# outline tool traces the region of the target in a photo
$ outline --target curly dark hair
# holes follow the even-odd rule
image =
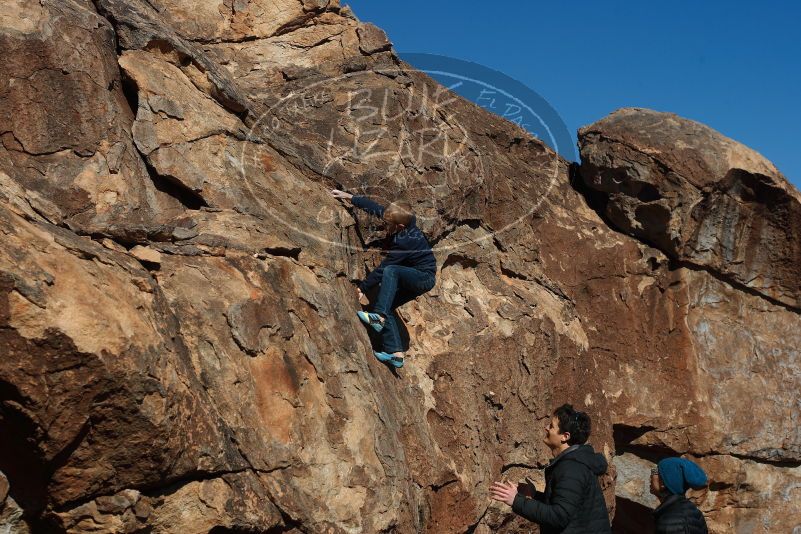
[[[565,404],[554,410],[553,414],[558,420],[560,433],[569,433],[570,437],[568,441],[568,445],[583,444],[589,439],[591,432],[591,421],[589,416],[584,412],[576,410],[569,404]]]

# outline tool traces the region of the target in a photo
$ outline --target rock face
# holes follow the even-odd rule
[[[9,494],[9,484],[5,475],[0,472],[0,526],[7,532],[12,532],[22,534],[27,534],[31,531],[23,518],[23,511]]]
[[[713,271],[731,283],[743,286],[798,311],[801,307],[801,197],[772,164],[754,151],[701,124],[669,114],[639,109],[623,109],[579,131],[583,176],[588,186],[607,195],[604,213],[616,227],[655,245],[673,259],[690,266]]]
[[[714,483],[700,501],[715,532],[779,532],[796,528],[800,484],[799,377],[798,229],[780,223],[797,217],[798,195],[764,159],[701,126],[671,117],[669,127],[645,110],[611,116],[632,152],[620,157],[603,120],[583,133],[583,178],[599,191],[589,193],[568,163],[520,129],[457,97],[399,60],[382,30],[358,21],[335,1],[15,0],[0,16],[0,385],[0,526],[37,532],[527,532],[531,528],[488,499],[488,485],[501,477],[518,480],[549,461],[539,431],[555,406],[570,400],[594,418],[593,445],[619,466],[618,523],[645,517],[636,475],[662,454],[694,455],[708,470]],[[375,222],[329,196],[332,187],[412,202],[440,264],[435,290],[400,309],[411,343],[407,365],[395,374],[374,359],[351,283],[377,262]],[[703,161],[715,174],[679,169],[667,179],[653,156],[658,150],[667,161]],[[726,212],[754,236],[744,240],[716,225]],[[635,174],[661,197],[610,185]],[[638,202],[657,213],[668,205],[675,219],[637,218]],[[602,479],[611,513],[617,503],[612,475]],[[709,194],[692,197],[691,182]],[[671,136],[687,145],[671,150]]]
[[[801,444],[799,398],[795,393],[801,384],[798,358],[801,341],[798,301],[801,196],[768,161],[755,152],[702,125],[670,114],[627,108],[579,131],[582,182],[599,193],[589,195],[613,227],[654,244],[672,260],[671,281],[662,297],[674,302],[674,311],[649,321],[668,323],[674,342],[644,335],[658,345],[609,374],[605,386],[619,396],[613,406],[618,452],[627,452],[615,459],[622,472],[633,470],[644,459],[653,460],[668,452],[693,455],[712,475],[711,491],[698,499],[716,531],[789,532],[797,527]],[[646,485],[641,485],[631,500],[650,505]],[[616,319],[610,316],[609,326],[616,327]]]

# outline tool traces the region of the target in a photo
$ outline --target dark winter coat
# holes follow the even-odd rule
[[[703,515],[697,507],[683,495],[671,495],[654,510],[653,514],[656,526],[655,530],[656,534],[707,534],[708,532],[706,523]]]
[[[387,255],[378,267],[369,273],[366,279],[360,283],[361,290],[365,292],[382,281],[384,267],[391,265],[400,265],[414,268],[435,276],[437,268],[434,255],[426,237],[416,225],[416,218],[414,218],[407,228],[391,236]],[[385,211],[384,207],[363,196],[353,196],[351,200],[353,206],[361,209],[374,216],[382,217]]]
[[[555,458],[545,470],[545,492],[537,492],[534,498],[526,498],[519,493],[514,500],[512,509],[516,513],[540,525],[541,534],[574,534],[578,533],[595,534],[611,533],[608,513],[603,495],[597,477],[605,473],[607,469],[607,463],[602,454],[596,453],[590,445],[578,445],[570,448]]]

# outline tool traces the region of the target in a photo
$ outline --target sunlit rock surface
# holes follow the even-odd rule
[[[581,172],[527,133],[451,93],[397,58],[385,34],[332,1],[14,0],[0,15],[0,420],[0,526],[37,532],[529,532],[530,526],[487,498],[492,480],[534,478],[549,459],[540,431],[554,407],[566,401],[588,410],[594,421],[593,445],[617,465],[626,487],[617,487],[617,503],[647,519],[639,504],[651,504],[631,478],[664,454],[689,454],[708,469],[713,485],[699,499],[714,532],[780,532],[797,527],[800,450],[798,268],[798,193],[760,156],[692,122],[644,110],[619,112],[583,131]],[[328,195],[334,186],[366,194],[384,202],[403,197],[412,203],[435,248],[439,269],[435,290],[400,309],[411,342],[406,366],[395,374],[374,359],[352,284],[378,262],[376,223]],[[655,152],[669,162],[705,162],[711,173],[676,168],[666,177]],[[614,470],[603,481],[611,514],[615,507]],[[625,188],[626,180],[651,184],[645,195]],[[671,215],[638,218],[642,209]]]

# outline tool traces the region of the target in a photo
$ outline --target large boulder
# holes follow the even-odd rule
[[[17,0],[0,17],[0,99],[27,114],[25,124],[8,120],[0,163],[0,406],[0,469],[8,478],[6,526],[26,523],[41,532],[528,532],[530,526],[487,497],[492,480],[537,477],[549,458],[540,431],[554,406],[569,401],[589,411],[595,423],[591,443],[618,466],[625,486],[614,500],[614,470],[602,480],[611,513],[618,504],[646,517],[637,480],[659,454],[688,454],[702,461],[714,481],[702,504],[716,533],[750,527],[756,533],[794,526],[798,449],[796,396],[799,319],[794,307],[717,271],[676,265],[672,251],[651,239],[619,233],[585,199],[568,162],[522,130],[451,93],[398,59],[382,31],[358,21],[335,1],[223,2],[218,5],[187,0]],[[359,306],[351,283],[377,262],[375,221],[327,194],[334,186],[369,194],[381,201],[409,199],[434,244],[439,266],[436,288],[399,311],[411,340],[406,367],[394,374],[372,357],[373,341],[355,315]],[[110,165],[89,167],[86,158],[113,160],[103,142],[123,147],[117,182]],[[43,74],[50,76],[19,92],[14,85]],[[70,94],[70,117],[52,95]],[[763,254],[761,241],[742,254]],[[758,406],[759,422],[748,416]]]
[[[606,327],[619,333],[618,339],[649,344],[641,353],[620,358],[624,348],[611,346],[616,353],[604,386],[615,396],[612,418],[619,455],[615,462],[621,473],[640,473],[629,478],[619,495],[627,504],[621,520],[631,513],[630,503],[652,506],[647,490],[647,469],[637,468],[668,454],[688,454],[708,469],[713,482],[708,493],[697,497],[715,531],[790,531],[797,526],[797,497],[801,460],[800,414],[797,396],[786,394],[801,389],[801,372],[796,362],[801,336],[801,319],[798,308],[801,196],[769,162],[751,150],[698,123],[670,114],[638,109],[624,109],[580,130],[581,177],[591,200],[613,227],[653,245],[668,257],[658,300],[649,302],[638,299],[628,304],[648,319],[631,324],[630,316],[608,313]]]
[[[603,193],[603,213],[616,227],[659,248],[673,259],[688,266],[710,270],[727,280],[798,310],[801,306],[801,195],[772,164],[756,152],[702,124],[667,113],[632,108],[618,110],[602,120],[580,129],[581,174],[587,187]]]

